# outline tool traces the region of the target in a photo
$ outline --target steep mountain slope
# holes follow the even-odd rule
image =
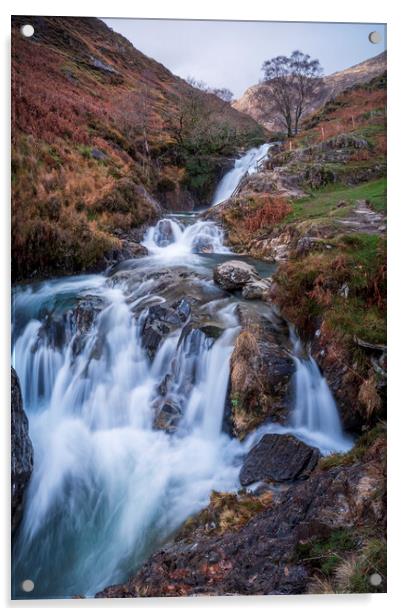
[[[131,229],[155,218],[160,203],[170,208],[192,207],[195,202],[208,201],[214,185],[228,159],[237,149],[264,140],[264,131],[251,118],[238,112],[213,95],[202,93],[171,73],[163,66],[139,52],[124,38],[110,29],[100,20],[91,18],[19,17],[12,18],[12,229],[13,275],[15,279],[61,271],[77,271],[103,265],[105,254],[112,255],[123,248],[121,237]],[[25,23],[31,23],[36,30],[32,39],[24,39],[19,28]],[[204,135],[197,142],[197,133]]]
[[[387,52],[382,53],[363,62],[343,70],[324,77],[320,88],[318,88],[313,98],[309,103],[304,113],[304,117],[308,116],[327,102],[349,88],[365,83],[385,72],[387,64]],[[269,130],[281,130],[282,126],[277,118],[277,113],[271,95],[271,85],[261,83],[248,88],[240,98],[232,104],[234,108],[249,115],[262,124]],[[263,97],[266,102],[261,102]]]

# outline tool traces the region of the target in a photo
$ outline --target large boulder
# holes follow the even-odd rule
[[[283,423],[287,416],[289,403],[289,386],[291,377],[294,372],[294,365],[289,352],[289,334],[287,324],[273,313],[273,320],[256,314],[252,309],[254,305],[246,305],[238,307],[238,314],[243,330],[236,340],[231,358],[230,371],[230,397],[232,408],[233,435],[243,439],[248,433],[267,420]]]
[[[319,450],[307,445],[291,435],[283,434],[266,434],[260,441],[248,454],[245,460],[240,473],[240,482],[243,487],[259,481],[270,482],[285,482],[307,478],[314,469],[319,459]]]
[[[237,260],[230,260],[218,265],[214,269],[213,275],[214,281],[222,288],[228,291],[241,290],[247,283],[251,283],[259,279],[256,269],[251,265],[245,262]]]
[[[29,435],[29,430],[28,419],[23,408],[22,396],[18,377],[13,367],[11,370],[11,521],[12,533],[17,528],[22,516],[24,503],[24,497],[33,469],[33,447]]]

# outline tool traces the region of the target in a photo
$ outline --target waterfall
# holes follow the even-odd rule
[[[235,161],[234,166],[230,171],[226,173],[218,185],[213,198],[212,206],[216,205],[230,198],[244,176],[257,172],[259,161],[268,154],[268,150],[274,145],[266,143],[256,148],[253,148],[249,150],[241,157]]]
[[[310,355],[306,358],[293,357],[296,369],[294,377],[294,403],[291,415],[291,427],[296,436],[307,443],[318,448],[323,452],[328,453],[335,451],[347,451],[353,446],[353,440],[343,433],[337,406],[327,383],[313,358]]]
[[[242,443],[222,432],[231,353],[240,328],[236,314],[237,298],[227,297],[213,284],[211,268],[206,274],[206,252],[229,253],[223,242],[223,233],[214,223],[201,221],[185,226],[167,217],[148,230],[143,241],[150,255],[127,263],[105,275],[67,277],[15,288],[13,303],[13,363],[20,380],[34,448],[34,469],[27,495],[24,516],[13,549],[13,597],[26,597],[20,588],[24,579],[35,581],[34,597],[92,596],[110,584],[122,582],[191,515],[207,505],[212,490],[233,491],[239,488],[238,475],[242,457],[254,441],[267,432],[290,432],[324,452],[344,450],[350,446],[340,427],[338,413],[330,392],[313,359],[302,357],[295,344],[295,401],[289,426],[266,424]],[[154,355],[149,356],[142,337],[152,307],[169,306],[167,323],[175,323],[159,344]],[[156,417],[168,417],[167,429],[156,429]],[[217,334],[210,336],[204,325],[213,326]],[[182,313],[178,304],[184,296],[187,303]],[[192,323],[189,316],[195,309],[198,322]],[[183,277],[186,266],[193,276]]]
[[[174,259],[199,253],[210,253],[221,254],[230,253],[230,251],[224,244],[224,231],[211,221],[198,221],[191,225],[182,225],[177,221],[166,218],[161,220],[147,231],[143,244],[148,250],[150,255],[166,259]]]
[[[337,405],[330,389],[316,362],[309,353],[307,354],[299,338],[294,330],[290,327],[290,340],[293,350],[292,356],[295,367],[295,371],[292,380],[292,396],[293,400],[288,421],[285,425],[270,423],[263,425],[246,440],[248,449],[259,440],[265,433],[292,434],[300,440],[313,447],[318,448],[323,455],[339,452],[345,452],[352,448],[354,441],[352,437],[344,433]]]
[[[325,378],[321,373],[317,364],[310,354],[306,354],[299,339],[293,329],[291,329],[291,341],[293,348],[293,358],[296,370],[294,376],[294,402],[291,414],[290,424],[295,433],[303,440],[325,452],[340,451],[345,451],[351,448],[353,443],[351,438],[344,434],[337,406]]]

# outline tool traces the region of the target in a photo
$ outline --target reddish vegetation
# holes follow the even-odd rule
[[[277,223],[281,222],[291,211],[291,207],[285,199],[280,197],[272,197],[266,194],[255,197],[255,210],[247,215],[243,223],[246,229],[250,232],[255,232],[264,228],[268,228]]]
[[[386,121],[386,89],[362,86],[340,94],[335,100],[328,103],[322,112],[314,114],[304,122],[303,129],[297,138],[299,144],[309,139],[311,143],[318,143],[342,133],[348,133],[366,127],[370,123],[385,125]],[[383,134],[375,136],[376,151],[381,154],[386,154],[386,136],[384,130]],[[356,154],[360,156],[367,156],[364,152]],[[363,160],[362,157],[355,160]]]
[[[123,37],[113,32],[101,21],[93,18],[32,17],[13,17],[12,38],[12,259],[14,279],[65,271],[78,271],[102,265],[105,253],[118,249],[121,242],[113,235],[114,230],[139,226],[156,216],[156,206],[150,195],[158,194],[162,178],[167,189],[167,177],[174,196],[179,194],[183,171],[167,152],[174,141],[169,128],[184,101],[194,96],[195,89],[170,73],[165,67],[140,53]],[[257,127],[254,121],[236,111],[212,95],[200,93],[201,105],[206,107],[206,113],[220,118],[241,134]],[[28,22],[33,24],[35,33],[32,39],[23,39],[19,27]]]

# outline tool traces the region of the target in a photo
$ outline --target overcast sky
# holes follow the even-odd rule
[[[264,60],[280,54],[288,55],[295,49],[299,49],[319,59],[326,74],[349,67],[385,50],[385,26],[378,24],[350,24],[210,21],[118,19],[103,19],[109,26],[126,37],[139,50],[162,63],[175,74],[184,78],[191,76],[204,81],[211,87],[229,87],[238,98],[250,85],[258,82],[262,76],[261,67]],[[382,41],[378,44],[369,43],[368,36],[373,30],[381,33]]]

